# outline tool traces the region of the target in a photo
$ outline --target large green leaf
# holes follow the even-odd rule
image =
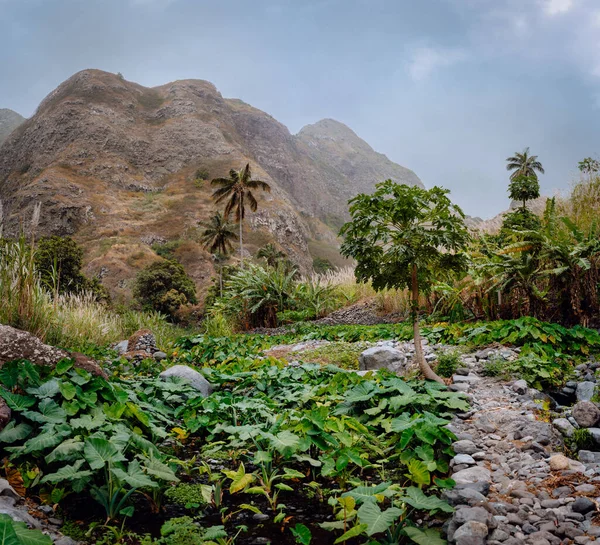
[[[245,488],[254,481],[255,478],[253,474],[246,474],[244,464],[240,462],[240,465],[237,471],[227,470],[223,470],[223,472],[227,477],[231,479],[230,492],[232,494],[244,489]]]
[[[426,510],[431,512],[440,511],[452,513],[454,510],[448,503],[434,496],[426,496],[421,489],[414,487],[408,487],[405,491],[405,495],[400,499],[418,510]]]
[[[107,464],[112,464],[117,462],[121,462],[126,460],[123,454],[118,449],[105,439],[94,437],[85,440],[84,451],[84,456],[90,465],[91,468],[95,470],[103,468]]]
[[[270,434],[264,434],[272,447],[284,456],[290,456],[296,452],[300,443],[300,438],[289,431],[282,431],[276,435]]]
[[[50,429],[41,433],[25,442],[23,452],[26,453],[41,451],[54,447],[63,441],[64,435],[60,434],[52,427]]]
[[[383,512],[375,502],[364,502],[358,511],[358,518],[361,524],[366,524],[367,526],[366,533],[370,536],[385,531],[393,525],[404,512],[403,510],[393,507],[388,508]]]
[[[26,396],[10,392],[0,387],[0,396],[5,400],[7,404],[12,410],[20,412],[26,409],[31,407],[36,404],[36,399],[32,396]]]
[[[69,401],[75,398],[77,392],[75,387],[72,383],[64,381],[60,381],[59,386],[60,391],[62,395],[65,399]]]
[[[26,392],[39,398],[47,398],[52,397],[59,392],[59,383],[58,379],[54,378],[43,383],[37,388],[30,388],[26,389]]]
[[[392,483],[390,482],[384,482],[374,486],[359,486],[343,494],[342,497],[351,497],[355,499],[357,503],[371,502],[375,502],[379,501],[385,497],[390,497],[395,492],[388,490]]]
[[[132,488],[157,488],[158,484],[156,483],[146,475],[143,472],[138,461],[136,459],[130,463],[126,472],[118,468],[112,468],[113,474],[122,482],[127,484]]]
[[[431,480],[431,476],[429,471],[427,465],[421,461],[416,459],[413,459],[408,462],[407,466],[409,473],[405,476],[408,476],[415,484],[420,485],[426,485],[430,484]]]
[[[103,411],[101,409],[97,409],[91,414],[85,414],[78,418],[74,418],[70,420],[71,426],[75,429],[80,428],[85,429],[89,431],[96,429],[100,427],[106,422],[106,418]]]
[[[30,530],[24,523],[13,521],[11,517],[5,514],[0,514],[0,545],[52,545],[52,541],[50,537],[43,534],[38,530]]]
[[[408,537],[418,545],[445,545],[448,543],[443,539],[441,538],[439,532],[433,529],[422,529],[407,526],[403,530]]]
[[[155,459],[144,460],[144,466],[147,472],[151,475],[159,479],[169,482],[175,482],[180,480],[169,466]]]
[[[69,461],[74,459],[78,453],[82,452],[84,447],[84,443],[79,437],[68,439],[60,444],[49,454],[44,458],[48,464],[56,461]]]
[[[371,536],[385,531],[400,518],[404,512],[396,507],[391,507],[383,511],[375,502],[365,502],[360,507],[358,511],[358,519],[361,524],[367,524],[367,535]]]
[[[42,483],[47,482],[56,483],[62,481],[73,481],[91,476],[93,473],[88,470],[79,470],[84,463],[84,460],[79,459],[72,466],[64,466],[54,473],[45,475],[41,480]]]
[[[49,398],[44,398],[38,405],[38,411],[24,411],[23,416],[33,421],[40,423],[52,423],[59,424],[65,422],[67,414],[66,411],[53,400]]]
[[[0,433],[0,442],[7,443],[13,443],[16,441],[21,440],[27,437],[31,432],[33,428],[29,425],[25,423],[16,424],[14,421],[8,424]]]
[[[334,545],[341,543],[345,543],[348,540],[352,538],[360,535],[368,529],[368,525],[363,523],[364,524],[359,524],[347,531],[341,536],[334,541]]]

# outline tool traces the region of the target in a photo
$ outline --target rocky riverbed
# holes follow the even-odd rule
[[[445,527],[449,542],[459,545],[534,545],[585,544],[595,541],[600,535],[600,523],[597,507],[600,496],[600,453],[579,451],[579,462],[562,455],[563,439],[555,426],[539,418],[543,394],[531,389],[522,381],[507,383],[497,379],[477,376],[479,369],[475,364],[468,375],[455,375],[455,384],[468,384],[467,391],[473,406],[468,413],[458,415],[450,425],[458,440],[454,445],[456,455],[452,462],[453,476],[457,487],[445,494],[457,510]]]

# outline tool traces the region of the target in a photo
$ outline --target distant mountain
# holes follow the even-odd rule
[[[8,109],[0,109],[0,145],[7,139],[11,132],[24,122],[26,120],[22,116],[12,110]]]
[[[34,116],[28,120],[0,147],[0,193],[9,234],[29,224],[35,202],[42,202],[40,233],[71,234],[85,244],[87,274],[99,274],[114,296],[127,297],[136,271],[157,257],[150,244],[169,242],[171,251],[201,288],[206,285],[212,269],[211,257],[197,242],[199,221],[206,221],[215,209],[210,182],[196,180],[198,172],[209,178],[226,176],[231,168],[238,169],[250,162],[254,177],[270,183],[272,194],[259,194],[259,212],[248,215],[247,249],[252,252],[269,241],[275,242],[305,271],[309,271],[314,257],[326,258],[338,264],[344,263],[338,252],[337,227],[348,218],[347,200],[360,192],[371,191],[376,183],[390,177],[412,184],[420,184],[418,176],[377,153],[345,125],[328,119],[302,129],[296,137],[273,117],[237,99],[224,99],[212,83],[199,80],[178,81],[150,89],[97,69],[76,73],[43,100]]]

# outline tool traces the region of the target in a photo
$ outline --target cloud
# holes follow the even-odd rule
[[[466,59],[467,56],[465,50],[458,48],[449,48],[419,47],[413,50],[411,59],[408,64],[408,72],[411,78],[416,81],[420,81],[426,79],[437,69],[451,66]]]
[[[574,0],[542,0],[542,6],[544,11],[548,16],[552,16],[559,15],[566,13],[572,9],[574,5]]]

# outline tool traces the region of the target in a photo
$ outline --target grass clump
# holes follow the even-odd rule
[[[436,371],[440,376],[447,378],[451,377],[455,373],[461,362],[460,359],[460,355],[458,351],[452,350],[443,353],[439,355],[438,359],[438,363]]]
[[[332,364],[344,369],[351,369],[355,370],[359,368],[359,356],[369,345],[363,342],[352,343],[351,342],[332,342],[323,346],[303,352],[300,358],[306,362],[317,363],[324,365]]]

